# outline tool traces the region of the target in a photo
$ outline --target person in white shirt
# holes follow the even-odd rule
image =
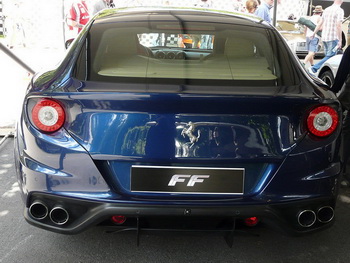
[[[315,74],[325,62],[330,58],[337,54],[337,50],[342,48],[342,21],[344,17],[344,11],[341,7],[343,0],[334,0],[333,4],[325,9],[320,20],[313,33],[311,38],[315,37],[316,33],[322,28],[322,38],[324,49],[325,57],[316,64],[308,69],[311,74]]]
[[[313,31],[307,27],[304,28],[306,28],[305,32],[306,40],[306,47],[308,51],[308,55],[304,58],[304,65],[307,65],[309,62],[312,67],[314,64],[314,56],[318,49],[318,45],[321,38],[317,35],[315,35],[312,39]],[[323,10],[322,6],[318,5],[313,11],[313,15],[311,16],[309,20],[315,24],[316,26],[320,21]]]

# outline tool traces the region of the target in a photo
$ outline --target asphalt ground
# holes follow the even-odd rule
[[[117,234],[107,234],[98,226],[77,235],[62,235],[37,228],[28,224],[23,217],[23,205],[16,177],[13,156],[13,137],[8,137],[0,147],[0,263],[75,262],[131,262],[140,263],[147,262],[154,263],[217,262],[246,262],[293,263],[297,262],[310,263],[350,263],[350,188],[341,188],[336,210],[335,223],[332,227],[323,231],[300,237],[291,237],[261,225],[248,231],[259,236],[242,233],[238,233],[234,238],[233,248],[229,248],[221,235],[202,233],[196,234],[184,233],[178,234],[166,233],[162,235],[140,235],[140,246],[136,245],[136,232],[129,232]]]

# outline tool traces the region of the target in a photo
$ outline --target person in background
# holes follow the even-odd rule
[[[196,4],[195,5],[195,6],[207,8],[211,7],[211,2],[207,0],[200,0],[200,3]]]
[[[261,4],[258,7],[255,12],[255,15],[261,18],[267,22],[271,24],[272,20],[271,19],[270,9],[271,10],[273,6],[274,0],[263,0]]]
[[[78,33],[81,31],[85,24],[89,21],[90,17],[87,4],[85,0],[78,0],[74,1],[70,9],[69,8],[69,13],[67,18],[67,22],[69,26],[69,29],[72,30],[77,29]]]
[[[246,10],[249,12],[247,13],[254,14],[257,9],[259,5],[259,4],[258,0],[247,0],[246,3]]]
[[[341,7],[343,0],[334,0],[333,4],[325,9],[320,20],[315,29],[313,33],[310,37],[311,39],[315,37],[316,33],[322,28],[322,38],[324,49],[325,57],[316,64],[308,69],[310,74],[314,75],[327,60],[337,54],[337,50],[342,48],[342,21],[344,17],[344,11]]]
[[[89,5],[89,13],[91,17],[93,16],[100,11],[104,9],[114,7],[114,5],[113,0],[90,0],[91,3]]]
[[[308,51],[308,53],[303,62],[306,66],[309,62],[312,67],[314,64],[314,57],[316,52],[318,48],[318,44],[321,38],[317,35],[314,36],[316,37],[311,38],[312,34],[313,36],[313,31],[307,27],[305,26],[306,47]],[[321,17],[323,10],[322,6],[319,5],[314,8],[313,13],[313,15],[308,19],[316,25],[320,22]]]
[[[296,18],[296,17],[293,13],[288,16],[288,20],[295,20]]]

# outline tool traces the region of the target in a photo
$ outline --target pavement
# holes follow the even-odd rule
[[[341,188],[337,204],[335,222],[333,226],[322,231],[299,237],[291,237],[266,227],[263,223],[253,228],[245,229],[235,233],[233,247],[229,248],[226,244],[223,236],[215,233],[164,233],[157,235],[141,234],[139,247],[137,244],[136,231],[128,231],[121,233],[108,234],[100,227],[94,227],[76,235],[65,235],[46,231],[28,224],[23,217],[24,205],[21,199],[20,189],[17,179],[13,152],[14,138],[8,138],[0,147],[0,257],[0,263],[42,263],[46,262],[85,263],[97,262],[102,263],[120,262],[125,263],[225,263],[300,263],[350,263],[349,245],[350,239],[350,188]]]
[[[21,107],[25,92],[32,76],[29,72],[11,58],[0,49],[0,93],[1,91],[0,100],[0,136],[5,134],[14,129],[16,121],[19,117],[21,111]],[[30,47],[26,48],[21,46],[16,46],[9,51],[15,55],[32,69],[37,72],[53,66],[59,62],[65,52],[64,48],[60,49],[56,48],[36,48]],[[0,38],[0,42],[6,47],[5,39]]]

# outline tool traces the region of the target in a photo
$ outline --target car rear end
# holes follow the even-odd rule
[[[25,203],[25,216],[29,223],[53,231],[72,234],[101,223],[110,222],[118,229],[168,229],[177,226],[193,229],[205,228],[210,221],[218,231],[224,223],[233,226],[236,220],[261,221],[291,233],[303,233],[325,228],[333,222],[340,165],[338,154],[341,117],[339,103],[332,93],[316,85],[301,68],[278,34],[269,25],[237,16],[219,13],[174,9],[146,11],[121,11],[98,18],[80,36],[73,44],[66,58],[58,69],[36,77],[26,97],[17,133],[16,151],[18,176]],[[182,34],[200,36],[209,41],[204,49],[199,44],[191,48],[180,46]]]

